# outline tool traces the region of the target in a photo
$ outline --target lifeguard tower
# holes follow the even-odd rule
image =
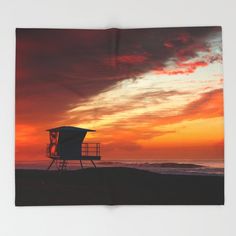
[[[93,160],[101,160],[100,151],[100,143],[83,143],[85,137],[88,132],[95,132],[95,130],[81,128],[69,126],[63,126],[61,127],[52,128],[45,131],[49,131],[49,138],[50,142],[47,146],[47,156],[52,159],[52,161],[49,166],[48,171],[55,162],[56,167],[57,165],[58,170],[65,170],[67,165],[68,161],[72,161],[79,160],[82,169],[83,167],[82,161],[91,161],[94,167],[97,168]]]

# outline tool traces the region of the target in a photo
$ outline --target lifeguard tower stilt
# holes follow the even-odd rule
[[[88,131],[89,132],[95,132],[95,130],[92,130],[74,127],[68,126],[63,126],[61,127],[54,128],[46,130],[49,132],[49,138],[50,142],[47,146],[47,156],[52,160],[48,168],[49,171],[53,164],[55,164],[58,170],[62,171],[66,169],[68,162],[78,160],[80,163],[82,169],[83,169],[83,165],[82,161],[91,161],[92,165],[96,168],[94,161],[101,159],[100,152],[100,143],[82,143]]]

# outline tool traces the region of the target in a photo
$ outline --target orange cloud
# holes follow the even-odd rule
[[[104,59],[104,64],[114,67],[114,68],[118,66],[118,68],[120,64],[125,65],[139,65],[146,61],[147,59],[147,54],[141,54],[139,55],[118,55],[111,57],[111,56],[107,58]]]
[[[180,157],[205,159],[210,158],[223,158],[224,151],[223,142],[224,142],[222,116],[223,118],[223,89],[218,89],[206,93],[202,93],[200,97],[194,101],[186,105],[178,115],[161,117],[144,115],[134,117],[130,119],[112,123],[112,125],[102,127],[97,134],[96,139],[101,141],[105,158],[116,158],[114,159],[125,158],[144,157],[146,152],[146,158],[180,158]]]
[[[166,67],[158,69],[155,71],[159,74],[176,75],[181,74],[189,74],[193,73],[194,71],[200,67],[204,67],[208,65],[208,63],[204,61],[196,61],[194,62],[178,62],[174,68],[170,68]]]
[[[209,92],[203,93],[202,93],[200,98],[190,103],[186,106],[184,107],[180,113],[180,114],[174,116],[156,117],[152,119],[152,123],[153,121],[158,125],[163,125],[176,123],[180,122],[184,120],[191,120],[209,118],[215,117],[219,117],[223,116],[224,111],[223,110],[223,89],[217,89]],[[137,121],[140,119],[145,119],[145,116],[141,117],[136,117]]]

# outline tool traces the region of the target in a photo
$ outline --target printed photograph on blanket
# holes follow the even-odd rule
[[[223,95],[222,36],[221,27],[210,27],[186,27],[166,28],[86,30],[88,29],[16,29],[16,122],[15,145],[15,206],[72,205],[224,205],[224,118]]]

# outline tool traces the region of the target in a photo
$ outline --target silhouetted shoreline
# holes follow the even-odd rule
[[[154,205],[158,204],[175,205],[181,204],[186,205],[219,205],[224,204],[224,176],[197,176],[157,174],[146,171],[129,168],[118,167],[114,167],[104,168],[90,168],[81,170],[60,172],[54,171],[16,169],[16,206],[25,206],[60,205]]]

